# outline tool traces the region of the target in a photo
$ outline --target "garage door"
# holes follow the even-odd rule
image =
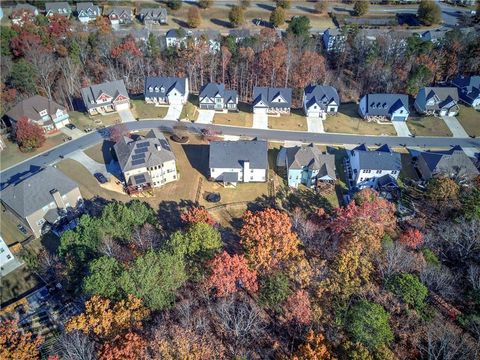
[[[130,109],[130,107],[129,103],[126,103],[122,104],[117,104],[116,106],[116,110],[126,110]]]
[[[214,108],[214,104],[201,104],[200,108],[202,109],[213,110]]]
[[[392,119],[392,121],[405,121],[405,117],[399,116],[394,116]]]
[[[254,113],[259,114],[266,114],[267,112],[267,108],[254,108],[253,111]]]
[[[440,116],[445,116],[447,113],[447,111],[445,110],[441,110],[440,112]]]

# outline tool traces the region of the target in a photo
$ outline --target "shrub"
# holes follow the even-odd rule
[[[274,25],[272,26],[277,27],[283,25],[285,22],[285,11],[282,7],[278,7],[272,11],[270,17],[270,22]]]
[[[436,267],[440,267],[441,265],[441,263],[439,259],[435,253],[432,250],[428,248],[424,248],[421,250],[424,258],[427,264],[432,265]]]
[[[364,0],[359,0],[354,3],[353,10],[355,16],[363,16],[367,14],[369,7],[369,2]]]
[[[407,273],[399,274],[394,276],[389,280],[387,284],[387,288],[393,293],[398,296],[407,304],[418,310],[422,310],[425,304],[425,299],[428,294],[428,290],[425,285],[423,285],[419,278],[415,275]]]
[[[233,27],[236,27],[244,23],[245,21],[244,9],[242,7],[238,6],[233,6],[229,13],[229,19]]]
[[[281,303],[286,300],[291,293],[289,280],[287,276],[283,273],[279,272],[280,273],[275,273],[266,278],[262,284],[260,289],[259,296],[260,303],[264,306],[274,309],[279,309]]]

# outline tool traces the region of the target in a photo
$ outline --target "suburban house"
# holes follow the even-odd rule
[[[78,2],[76,5],[76,13],[79,21],[83,23],[87,23],[91,21],[93,21],[99,16],[101,16],[101,10],[99,6],[95,5],[91,2]]]
[[[10,185],[1,191],[1,201],[5,209],[17,217],[19,221],[29,228],[35,237],[39,237],[52,226],[58,225],[61,220],[72,214],[72,211],[82,206],[83,201],[78,184],[54,167],[48,167],[15,184]]]
[[[16,4],[11,13],[10,17],[12,24],[17,25],[22,25],[25,19],[32,20],[39,14],[38,8],[32,5],[25,3],[21,4]]]
[[[468,157],[460,146],[456,146],[447,151],[420,151],[412,149],[409,149],[415,168],[422,179],[427,180],[435,176],[447,176],[453,178],[469,178],[477,176],[479,172],[472,160]]]
[[[199,95],[199,105],[200,109],[204,109],[221,111],[225,109],[228,110],[237,110],[238,100],[238,94],[236,90],[226,90],[224,84],[208,83],[201,88]]]
[[[134,138],[127,137],[123,137],[114,145],[114,149],[129,192],[134,191],[149,189],[153,187],[159,187],[178,179],[175,157],[168,142],[160,131],[156,129],[152,129],[144,136],[138,136]]]
[[[409,114],[409,109],[408,96],[400,94],[385,94],[378,93],[374,94],[368,94],[362,97],[359,104],[359,113],[362,118],[369,120],[385,120],[387,119],[393,121],[407,121]]]
[[[17,104],[9,111],[5,114],[11,123],[14,130],[18,121],[23,118],[27,118],[30,122],[38,125],[47,133],[55,131],[63,127],[69,123],[69,115],[64,107],[45,97],[37,95],[22,101]]]
[[[458,102],[458,89],[455,87],[425,87],[420,89],[416,97],[414,105],[416,110],[421,114],[443,116],[453,116],[457,115],[459,111]]]
[[[325,120],[327,114],[333,115],[337,113],[340,102],[339,96],[335,88],[329,86],[313,85],[309,85],[304,89],[303,102],[304,111],[307,117],[318,117]]]
[[[165,36],[166,46],[169,47],[176,47],[178,48],[182,46],[186,46],[187,38],[187,34],[185,30],[181,29],[171,29],[169,30],[168,30]]]
[[[268,146],[266,141],[260,140],[253,140],[251,141],[214,141],[210,143],[209,158],[209,162],[210,176],[211,180],[221,182],[225,185],[231,185],[235,186],[238,182],[267,182],[268,160]]]
[[[327,29],[323,34],[322,38],[324,47],[327,52],[337,51],[341,51],[345,48],[345,44],[347,37],[344,31],[338,28],[334,28],[332,29]]]
[[[67,2],[46,2],[45,4],[45,8],[46,16],[49,17],[54,15],[55,14],[61,15],[66,17],[70,17],[72,13],[71,5]]]
[[[111,24],[114,25],[124,24],[128,24],[132,23],[133,19],[133,11],[131,7],[114,7],[110,8],[106,15],[109,19]]]
[[[480,108],[480,76],[458,76],[450,83],[454,86],[458,88],[459,97],[461,101],[472,107],[476,108]]]
[[[166,24],[167,22],[167,10],[164,8],[161,7],[157,8],[144,8],[139,10],[138,13],[139,20],[145,24],[145,25],[160,24]]]
[[[146,103],[149,103],[157,105],[165,104],[172,105],[179,105],[184,104],[187,102],[189,94],[189,87],[188,78],[168,77],[145,77],[145,87],[144,94]]]
[[[288,186],[296,188],[301,184],[303,184],[308,187],[312,187],[316,185],[317,181],[324,182],[331,182],[336,180],[335,165],[335,156],[331,154],[325,154],[316,146],[312,144],[307,146],[305,145],[286,148],[285,157],[285,164],[287,171]]]
[[[210,53],[216,53],[220,51],[221,45],[221,34],[219,30],[205,29],[207,30],[197,31],[192,33],[191,36],[193,37],[195,44],[199,44],[201,41],[205,41],[208,44]]]
[[[228,36],[229,36],[234,38],[236,43],[239,43],[247,38],[251,37],[251,33],[249,29],[243,28],[239,29],[233,29],[229,30],[229,32]]]
[[[424,41],[428,41],[434,43],[432,44],[437,44],[444,38],[447,31],[448,30],[437,29],[435,30],[428,30],[420,34],[420,38]]]
[[[292,89],[288,88],[257,87],[254,87],[253,92],[253,98],[252,104],[254,113],[266,114],[269,113],[279,114],[283,113],[289,115],[292,102]]]
[[[9,273],[17,268],[21,264],[14,256],[5,242],[1,236],[0,237],[0,277],[6,276]]]
[[[392,152],[388,145],[384,145],[375,150],[370,150],[363,144],[351,150],[347,151],[348,158],[346,162],[346,169],[351,187],[359,189],[368,188],[377,188],[378,179],[386,175],[390,175],[396,181],[402,168],[401,157],[399,153]]]
[[[130,99],[123,80],[114,80],[116,81],[105,82],[101,84],[93,85],[81,89],[82,99],[89,114],[93,115],[123,110],[128,110],[130,107]]]

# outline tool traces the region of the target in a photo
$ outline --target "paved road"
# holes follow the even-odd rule
[[[307,143],[311,142],[329,145],[356,144],[365,143],[369,145],[381,144],[385,143],[391,146],[397,146],[446,147],[457,145],[467,148],[480,148],[480,138],[475,139],[467,138],[401,137],[364,136],[336,134],[320,134],[305,132],[271,130],[213,125],[206,125],[183,122],[181,124],[187,126],[191,130],[197,132],[205,128],[209,128],[220,131],[224,134],[229,135],[257,137],[268,140],[285,141],[299,141]],[[5,170],[0,173],[0,188],[2,189],[10,183],[15,182],[33,172],[37,171],[42,167],[59,160],[60,156],[66,156],[75,151],[88,148],[108,137],[108,129],[104,129],[97,132],[93,132],[63,144],[56,148],[39,155]],[[130,122],[125,124],[129,130],[142,130],[157,127],[165,131],[171,130],[173,126],[180,124],[178,121],[162,120],[143,120],[145,121]]]

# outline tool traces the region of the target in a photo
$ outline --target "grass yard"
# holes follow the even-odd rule
[[[411,133],[417,136],[437,136],[448,137],[453,136],[444,121],[440,118],[431,116],[429,117],[409,117],[407,121],[407,125]]]
[[[17,226],[20,222],[14,215],[9,212],[4,212],[2,211],[0,215],[0,232],[3,239],[8,246],[20,242],[24,241],[29,235],[25,235],[18,230]]]
[[[105,164],[109,164],[113,158],[113,147],[114,143],[110,141],[105,140],[104,142],[93,146],[83,151],[85,154],[97,162]]]
[[[222,125],[226,125],[248,127],[252,128],[253,122],[253,114],[251,110],[251,105],[244,103],[238,103],[238,112],[219,113],[215,113],[213,121],[214,124]]]
[[[295,109],[291,111],[290,115],[283,115],[276,117],[269,116],[268,121],[268,126],[270,129],[283,130],[306,131],[308,130],[307,121],[304,115],[300,111]]]
[[[107,126],[113,125],[121,122],[120,117],[117,113],[114,113],[106,115],[99,115],[91,116],[85,113],[74,111],[69,112],[70,120],[76,127],[83,131],[86,128],[95,128],[102,125]]]
[[[168,106],[157,107],[152,104],[146,104],[144,100],[131,100],[131,104],[133,105],[132,110],[133,115],[134,114],[135,118],[141,119],[148,118],[164,118],[168,111]]]
[[[480,110],[476,110],[471,107],[463,105],[459,105],[460,107],[459,115],[457,115],[457,118],[467,133],[472,136],[480,136]]]
[[[394,127],[390,124],[381,125],[374,122],[368,122],[360,118],[358,114],[358,105],[354,103],[349,103],[345,104],[340,104],[339,111],[335,116],[327,116],[327,119],[323,123],[325,132],[353,134],[360,135],[382,135],[395,136],[397,135]]]
[[[186,119],[190,121],[196,121],[198,117],[198,96],[194,95],[190,95],[188,100],[186,104],[183,106],[182,111],[180,115],[180,119]]]
[[[4,136],[1,137],[7,147],[0,152],[0,169],[3,170],[20,162],[35,156],[56,146],[62,143],[65,135],[62,132],[53,136],[47,137],[44,145],[40,148],[32,152],[21,152],[17,144],[9,140]]]

